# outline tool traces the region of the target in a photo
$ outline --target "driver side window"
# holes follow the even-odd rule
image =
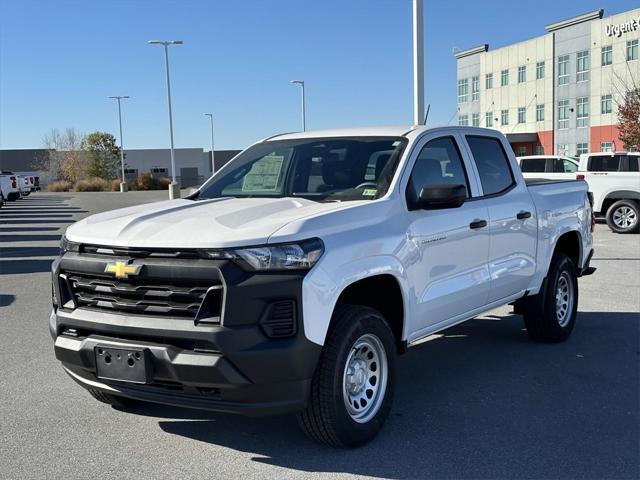
[[[464,185],[469,199],[469,186],[466,173],[458,147],[453,137],[442,137],[430,141],[422,148],[414,165],[407,188],[407,202],[411,205],[416,203],[419,197],[421,189],[426,186],[439,185]]]

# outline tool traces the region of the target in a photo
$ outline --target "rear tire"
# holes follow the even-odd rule
[[[612,231],[616,233],[636,233],[640,228],[640,210],[638,206],[638,203],[632,200],[619,200],[610,206],[606,214],[606,218],[607,224]]]
[[[100,390],[91,388],[87,390],[93,398],[103,403],[110,405],[115,408],[123,410],[130,410],[142,406],[145,402],[125,397],[118,396],[104,392]]]
[[[528,335],[536,341],[554,343],[566,340],[571,333],[575,325],[577,315],[578,295],[578,286],[576,268],[571,259],[563,253],[554,253],[547,277],[543,283],[541,290],[538,294],[524,299],[523,316]]]
[[[307,435],[318,442],[337,448],[352,448],[360,446],[372,440],[381,429],[390,411],[395,385],[395,367],[396,347],[393,334],[384,317],[377,311],[369,307],[353,305],[341,305],[334,314],[334,326],[328,335],[312,382],[309,402],[305,410],[298,414],[298,422]]]

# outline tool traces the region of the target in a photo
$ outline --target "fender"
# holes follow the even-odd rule
[[[307,339],[319,345],[324,345],[326,336],[337,301],[343,291],[349,286],[360,280],[374,276],[387,274],[392,276],[398,281],[402,295],[404,312],[402,341],[406,339],[406,320],[411,315],[410,308],[410,303],[406,297],[410,289],[403,265],[396,257],[389,255],[378,255],[370,257],[358,259],[340,266],[329,273],[319,264],[304,278],[302,290],[304,329]]]

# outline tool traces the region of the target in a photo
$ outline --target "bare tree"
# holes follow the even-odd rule
[[[82,145],[84,141],[84,135],[73,128],[67,128],[62,132],[55,128],[44,136],[43,143],[49,154],[44,161],[45,164],[42,169],[48,172],[52,180],[63,179],[74,183],[84,175],[84,157],[82,151]]]

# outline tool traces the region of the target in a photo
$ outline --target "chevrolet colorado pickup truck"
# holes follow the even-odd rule
[[[390,411],[396,380],[396,356],[434,333],[509,303],[523,317],[528,335],[536,341],[561,342],[574,328],[578,303],[578,277],[592,272],[592,215],[585,181],[524,181],[508,142],[498,131],[466,127],[432,128],[418,126],[355,129],[287,134],[264,139],[242,152],[187,198],[136,206],[91,216],[70,226],[61,243],[61,256],[53,262],[53,310],[48,321],[56,356],[67,373],[99,401],[123,408],[144,401],[252,415],[297,412],[300,425],[311,438],[335,447],[356,447],[375,437]]]

